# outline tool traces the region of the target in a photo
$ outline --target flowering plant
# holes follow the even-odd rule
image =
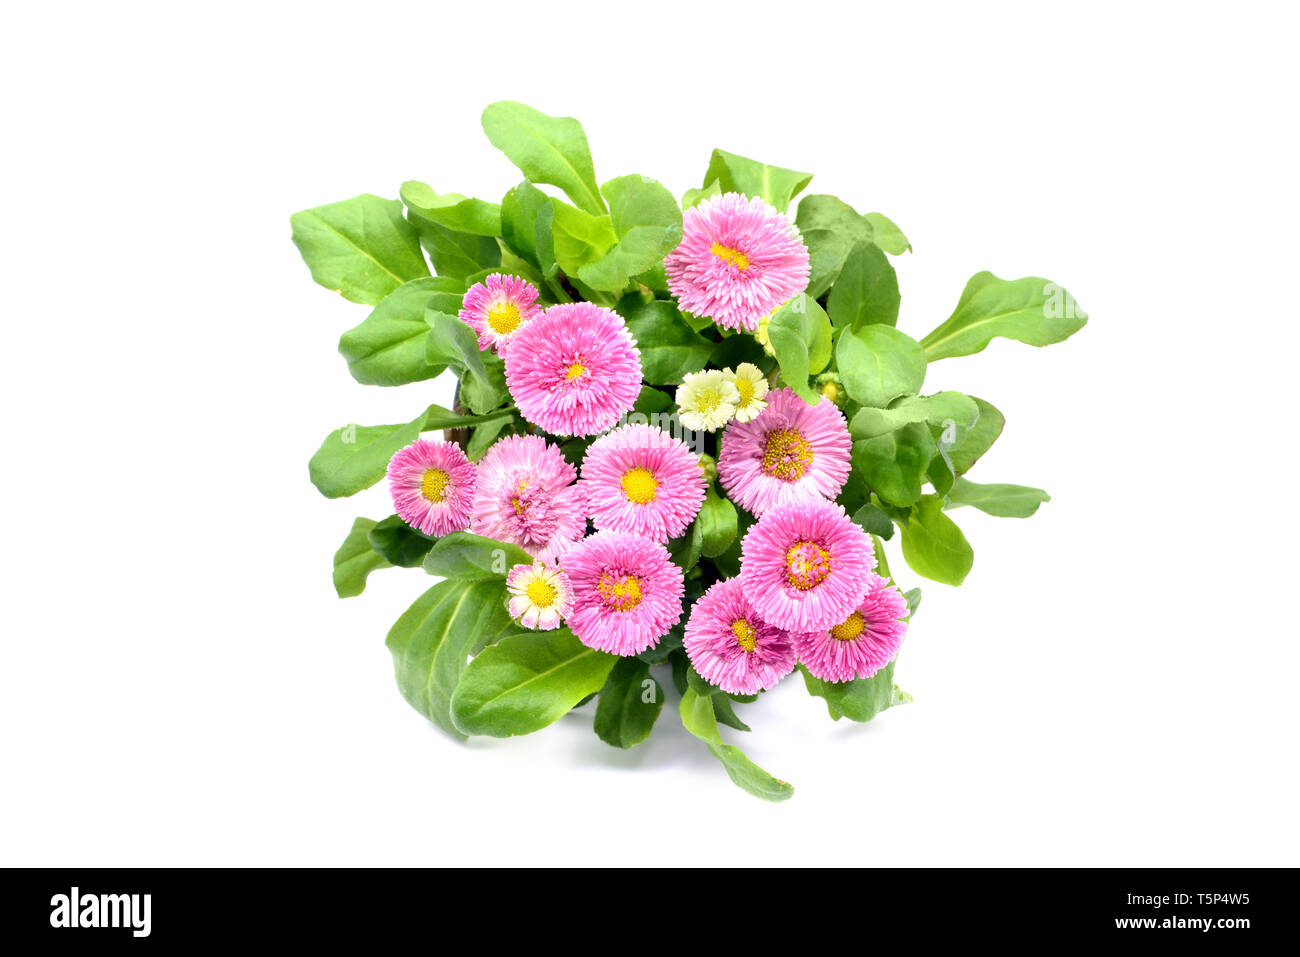
[[[483,130],[525,176],[498,204],[406,182],[397,201],[366,195],[293,215],[293,239],[317,282],[373,309],[338,345],[356,381],[385,387],[419,383],[450,371],[458,381],[452,410],[431,404],[405,424],[344,427],[330,434],[310,461],[310,479],[326,497],[347,496],[387,479],[395,514],[378,521],[358,517],[334,558],[334,586],[341,597],[356,596],[376,568],[419,567],[440,579],[400,616],[387,636],[401,692],[416,709],[452,736],[530,734],[595,697],[594,730],[609,745],[626,749],[646,740],[664,704],[661,676],[677,686],[682,723],[716,756],[736,784],[763,799],[785,800],[793,788],[753,764],[718,728],[749,731],[736,710],[795,672],[835,720],[864,721],[910,698],[893,683],[896,658],[921,595],[896,586],[881,543],[897,536],[907,565],[920,577],[958,586],[972,568],[973,551],[949,512],[969,505],[996,516],[1029,517],[1048,496],[1038,488],[972,482],[964,476],[1000,435],[1005,419],[990,402],[953,391],[921,394],[928,362],[981,352],[998,335],[1037,346],[1063,341],[1087,321],[1065,290],[1041,278],[1004,280],[984,271],[970,278],[951,316],[918,341],[897,329],[900,295],[891,258],[912,248],[895,223],[826,195],[806,195],[787,213],[812,176],[714,150],[702,183],[678,200],[656,181],[632,174],[597,184],[584,130],[575,119],[551,117],[516,102],[499,102],[483,111]]]

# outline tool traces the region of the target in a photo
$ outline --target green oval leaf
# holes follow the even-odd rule
[[[798,666],[810,695],[823,698],[835,712],[856,722],[868,722],[895,703],[893,678],[894,666],[892,662],[868,678],[860,678],[844,682],[828,682],[811,675],[802,664]]]
[[[738,514],[733,502],[719,495],[711,485],[696,520],[701,530],[701,554],[707,558],[714,558],[726,552],[736,538],[738,531]]]
[[[407,524],[400,516],[393,515],[373,525],[368,534],[369,546],[390,564],[400,567],[420,567],[435,540]]]
[[[405,283],[383,299],[363,322],[342,335],[338,346],[354,379],[362,384],[394,386],[432,378],[441,373],[446,366],[428,362],[426,343],[429,327],[425,319],[426,307],[436,300],[441,311],[457,312],[464,288],[458,280],[445,277],[425,277]]]
[[[979,353],[996,337],[1005,337],[1039,347],[1063,341],[1086,325],[1087,316],[1065,289],[1045,279],[1033,277],[1005,281],[987,271],[978,273],[969,280],[952,315],[921,341],[929,361]]]
[[[873,231],[870,223],[850,206],[834,196],[814,194],[801,198],[795,220],[810,254],[810,278],[806,292],[814,298],[819,298],[832,287],[844,266],[849,255],[859,243],[870,243],[873,238]]]
[[[781,212],[786,212],[791,200],[807,186],[814,175],[761,163],[720,149],[714,149],[703,182],[705,187],[716,181],[722,192],[738,192],[748,196],[762,198]]]
[[[1050,501],[1050,495],[1041,489],[1011,484],[980,484],[959,477],[953,485],[948,496],[948,507],[972,506],[990,515],[1001,517],[1027,518],[1033,515],[1041,504]]]
[[[500,581],[446,581],[436,584],[415,601],[393,626],[385,641],[393,657],[396,680],[403,697],[418,711],[454,737],[463,738],[464,734],[453,723],[451,715],[452,696],[465,670],[469,656],[511,628],[512,624],[505,603],[505,587]]]
[[[617,305],[637,345],[641,360],[643,380],[656,385],[677,384],[687,374],[704,369],[716,345],[692,330],[674,304],[665,300],[645,300],[631,294]]]
[[[401,202],[364,194],[351,199],[299,212],[291,216],[292,238],[316,282],[357,303],[375,305],[404,283],[429,274],[416,232],[403,217]]]
[[[563,190],[578,207],[590,213],[601,214],[607,210],[596,186],[594,170],[587,138],[580,122],[573,118],[549,116],[519,102],[501,101],[489,105],[482,113],[482,126],[490,142],[499,149],[533,182],[554,185]]]
[[[956,586],[961,584],[973,566],[973,551],[959,527],[943,512],[943,500],[934,495],[926,495],[916,502],[901,529],[902,552],[907,563],[916,573],[941,583]]]
[[[884,501],[895,506],[909,506],[920,498],[928,467],[937,449],[929,429],[920,423],[912,423],[892,432],[866,440],[854,441],[852,451],[852,462],[874,492]]]
[[[423,567],[429,574],[465,580],[504,579],[515,564],[533,564],[533,557],[519,546],[462,531],[449,534],[437,540],[424,558]]]
[[[435,223],[447,229],[458,232],[488,237],[500,236],[502,231],[501,207],[497,204],[471,198],[455,193],[440,195],[425,183],[413,180],[403,183],[399,195],[413,218]]]
[[[714,707],[714,697],[704,696],[687,687],[682,696],[679,711],[683,725],[690,733],[704,741],[709,750],[723,765],[728,775],[735,784],[754,796],[773,802],[787,800],[793,795],[793,786],[771,775],[755,764],[737,746],[724,744],[719,733]]]
[[[584,646],[566,627],[558,630],[505,637],[485,650],[468,665],[451,698],[451,713],[456,725],[463,733],[504,737],[530,733],[555,722],[586,697],[601,690],[619,658]]]
[[[649,664],[632,656],[618,660],[600,692],[593,723],[594,731],[600,739],[613,747],[630,748],[647,739],[663,707],[664,699],[662,686],[650,676]]]
[[[884,408],[899,397],[918,393],[926,375],[926,359],[920,344],[903,333],[887,325],[867,325],[854,330],[844,329],[839,335],[836,350],[836,360],[841,380],[850,398],[865,406]]]
[[[768,327],[768,334],[785,382],[793,391],[810,404],[815,405],[822,399],[821,393],[809,387],[809,377],[825,368],[831,356],[831,324],[828,316],[815,299],[801,293],[777,310]]]
[[[896,326],[900,304],[900,295],[895,270],[879,247],[870,242],[858,242],[846,258],[828,298],[828,311],[835,328],[857,329],[876,324]]]
[[[632,278],[651,269],[676,248],[682,237],[682,213],[673,195],[658,182],[639,175],[618,177],[606,183],[601,190],[609,204],[611,225],[617,241],[601,258],[581,266],[578,270],[580,280],[596,290],[617,292],[625,288]]]
[[[391,566],[384,556],[373,549],[369,541],[369,534],[377,524],[374,520],[359,517],[354,520],[353,527],[333,557],[333,584],[339,598],[354,597],[363,593],[369,573],[375,570]]]

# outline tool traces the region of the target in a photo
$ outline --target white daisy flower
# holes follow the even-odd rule
[[[714,431],[726,424],[735,413],[740,397],[737,387],[721,370],[707,370],[686,375],[676,392],[679,419],[686,428],[698,431]]]
[[[509,613],[526,628],[542,630],[556,629],[572,609],[573,592],[568,576],[563,570],[538,562],[531,565],[520,564],[513,567],[507,575],[506,583],[509,596]]]

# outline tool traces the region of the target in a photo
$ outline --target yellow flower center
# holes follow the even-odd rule
[[[521,318],[519,310],[515,304],[503,301],[494,305],[487,313],[487,321],[490,327],[497,333],[501,335],[507,335],[515,331],[519,324]]]
[[[756,646],[756,634],[754,630],[745,619],[738,619],[732,623],[732,629],[739,645],[748,653],[754,653]]]
[[[797,541],[788,549],[786,557],[787,580],[790,585],[801,591],[806,591],[819,585],[830,573],[830,553],[815,543],[808,541]]]
[[[764,473],[786,481],[797,481],[805,475],[812,462],[814,456],[812,448],[799,431],[792,429],[779,429],[768,433],[760,468]]]
[[[586,371],[585,365],[580,362],[575,362],[570,365],[566,373],[566,379],[571,381],[582,377]]]
[[[527,585],[526,596],[533,605],[543,609],[551,606],[556,599],[557,591],[551,584],[541,577],[536,577]]]
[[[641,467],[635,467],[624,474],[621,479],[621,483],[624,494],[629,501],[641,505],[645,505],[655,499],[659,483],[648,469]]]
[[[721,390],[716,388],[707,388],[702,390],[697,394],[695,404],[697,409],[704,413],[711,413],[718,407],[722,400]]]
[[[718,242],[714,242],[711,247],[712,254],[724,261],[731,263],[741,270],[746,270],[749,266],[749,258],[739,250],[725,246]]]
[[[436,503],[442,502],[445,497],[446,488],[449,482],[449,476],[447,472],[440,469],[430,468],[423,475],[421,483],[421,491],[424,498],[429,501]]]
[[[598,581],[597,588],[607,607],[619,611],[627,611],[637,606],[642,600],[641,582],[637,577],[630,575],[620,575],[606,571]]]
[[[832,638],[842,641],[850,641],[856,639],[864,630],[864,619],[860,612],[854,611],[845,621],[833,627],[829,632]]]
[[[754,383],[749,380],[742,377],[737,377],[734,383],[739,394],[739,407],[743,408],[749,405],[754,396],[755,390]]]

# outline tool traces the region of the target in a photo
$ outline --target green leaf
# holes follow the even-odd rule
[[[893,705],[893,683],[894,663],[892,662],[871,676],[838,683],[825,681],[810,674],[803,665],[799,665],[809,694],[825,699],[834,712],[857,722],[871,721],[879,713]]]
[[[920,606],[922,597],[922,590],[918,587],[909,590],[904,593],[904,597],[907,603],[908,611],[908,619],[914,616]]]
[[[496,237],[502,234],[501,207],[497,204],[470,198],[454,193],[440,195],[425,183],[413,180],[403,183],[400,192],[401,200],[407,207],[411,217],[434,223],[452,231],[488,237]]]
[[[502,417],[474,428],[465,447],[466,456],[472,461],[478,461],[488,450],[503,430],[511,424],[510,417]]]
[[[889,433],[853,443],[852,460],[855,469],[859,470],[873,491],[887,503],[897,506],[907,506],[916,502],[921,496],[923,480],[936,449],[932,434],[923,424],[913,423]]]
[[[1011,484],[979,484],[959,477],[952,487],[948,497],[948,507],[972,506],[990,515],[1001,517],[1028,518],[1036,512],[1040,504],[1050,501],[1050,495],[1041,489]]]
[[[537,222],[540,211],[545,207],[550,215],[550,197],[526,179],[506,194],[501,204],[502,236],[509,248],[532,265],[542,269],[542,265],[537,248]],[[549,235],[549,219],[546,227]]]
[[[901,529],[902,552],[907,563],[916,573],[941,583],[957,586],[962,583],[973,565],[973,550],[959,528],[943,511],[943,500],[936,495],[926,495],[913,505],[908,519]]]
[[[518,102],[502,101],[488,105],[482,113],[482,127],[492,144],[506,154],[531,182],[558,186],[580,209],[599,215],[607,210],[596,186],[594,168],[585,132],[581,124],[574,118],[549,116]]]
[[[453,694],[465,671],[468,657],[513,627],[505,603],[505,588],[501,582],[448,580],[436,584],[415,601],[393,626],[387,635],[386,644],[393,656],[396,680],[403,697],[418,711],[454,737],[463,739],[464,735],[453,722],[450,711]]]
[[[553,210],[551,228],[555,263],[571,278],[577,277],[584,266],[601,260],[615,245],[618,239],[608,215],[594,215],[552,198],[551,205]]]
[[[737,716],[731,702],[733,698],[740,701],[740,698],[723,693],[714,696],[712,701],[717,722],[739,731],[748,732],[753,730]]]
[[[601,190],[609,205],[612,230],[618,241],[602,257],[578,268],[578,277],[593,289],[616,292],[623,289],[633,277],[650,269],[676,248],[682,237],[682,215],[674,196],[658,182],[639,175],[618,177],[606,183]]]
[[[966,429],[953,428],[955,443],[949,448],[946,443],[948,436],[945,421],[931,426],[937,430],[936,437],[941,447],[946,449],[953,470],[956,475],[964,474],[986,453],[1003,431],[1006,419],[998,409],[983,399],[971,397],[978,408],[978,419]]]
[[[508,396],[503,377],[499,371],[489,374],[488,359],[480,352],[476,336],[470,327],[456,317],[430,308],[424,316],[429,329],[426,340],[426,357],[430,363],[441,364],[452,367],[462,376],[462,397],[474,413],[485,414],[497,408]]]
[[[521,564],[533,565],[533,557],[517,545],[498,541],[462,531],[449,534],[437,540],[424,558],[423,567],[428,574],[465,580],[503,580],[514,565]]]
[[[1045,279],[1030,277],[1014,280],[1003,280],[988,272],[979,272],[969,280],[952,315],[921,341],[930,362],[945,358],[975,354],[983,350],[993,338],[1001,336],[1039,347],[1063,341],[1086,325],[1087,316],[1063,288]]]
[[[896,224],[892,222],[889,218],[878,212],[864,214],[865,219],[871,224],[873,231],[873,241],[886,252],[897,257],[912,249],[910,242]]]
[[[918,393],[926,375],[926,362],[923,349],[917,342],[898,330],[886,325],[867,325],[854,330],[844,329],[839,335],[836,350],[836,360],[841,380],[850,398],[865,406],[884,408],[899,397]]]
[[[600,691],[619,658],[584,646],[566,627],[552,631],[509,636],[488,647],[468,665],[451,699],[453,721],[463,733],[504,737],[530,733],[557,721],[587,695]]]
[[[859,243],[871,243],[873,236],[871,224],[846,203],[831,195],[812,194],[804,197],[799,204],[796,221],[810,254],[810,278],[806,292],[814,298],[820,298],[835,282],[850,254]]]
[[[643,378],[646,382],[663,385],[679,383],[686,374],[703,370],[716,345],[692,330],[672,302],[664,300],[641,301],[639,297],[627,296],[618,305],[619,310],[626,320],[627,328],[637,343],[641,361]]]
[[[866,439],[888,433],[913,422],[925,422],[933,428],[942,428],[950,421],[960,430],[970,429],[979,420],[980,412],[976,400],[957,392],[948,391],[926,396],[910,396],[899,400],[887,409],[869,407],[860,409],[850,421],[850,432],[855,439]]]
[[[393,515],[373,525],[368,534],[370,547],[392,565],[400,567],[421,567],[424,559],[435,540],[407,524],[400,516]]]
[[[869,533],[889,541],[894,531],[894,525],[888,514],[878,507],[870,503],[866,503],[852,515],[852,520]]]
[[[831,324],[828,316],[815,299],[801,293],[777,310],[769,324],[768,334],[786,384],[809,404],[814,405],[821,401],[822,395],[810,387],[808,380],[810,375],[820,372],[829,362],[831,351]]]
[[[308,463],[311,482],[328,499],[349,496],[375,484],[384,476],[389,459],[398,451],[416,440],[424,427],[424,414],[406,425],[363,426],[349,425],[330,433]]]
[[[738,528],[738,513],[731,501],[718,495],[715,489],[710,485],[696,520],[701,530],[701,550],[704,557],[715,558],[727,551],[737,536]]]
[[[446,366],[428,363],[426,343],[429,327],[425,320],[426,307],[435,301],[441,311],[457,312],[464,289],[458,280],[441,277],[424,277],[403,284],[383,299],[362,323],[342,335],[338,349],[348,363],[349,370],[356,381],[369,385],[394,386],[432,378],[441,373]]]
[[[429,274],[415,231],[402,216],[402,203],[364,193],[352,199],[296,213],[291,218],[292,238],[316,282],[357,303],[375,305],[404,283]]]
[[[723,743],[717,725],[713,697],[703,696],[688,688],[683,694],[679,709],[683,725],[690,733],[704,741],[709,750],[723,765],[728,775],[735,784],[754,796],[770,801],[788,800],[793,794],[793,787],[788,783],[775,778],[749,760],[738,747]]]
[[[830,293],[828,300],[828,312],[835,327],[858,330],[870,325],[878,324],[896,326],[900,305],[900,296],[896,272],[879,247],[872,243],[859,242],[848,255]]]
[[[421,244],[428,254],[435,271],[440,277],[453,278],[465,282],[469,276],[487,269],[496,270],[501,263],[501,250],[497,241],[491,238],[450,230],[431,221],[423,221],[418,223]]]
[[[369,573],[380,568],[390,567],[390,563],[380,554],[373,550],[368,539],[368,534],[376,525],[375,521],[358,516],[354,521],[350,532],[334,555],[333,566],[333,583],[339,598],[354,597],[363,593]]]
[[[634,657],[619,658],[600,693],[593,724],[595,732],[601,740],[615,747],[630,748],[647,739],[662,709],[664,701],[663,689],[650,675],[649,664]]]
[[[700,524],[697,520],[680,536],[669,541],[667,547],[672,561],[680,567],[685,574],[698,565],[703,546],[703,531]]]
[[[781,212],[786,211],[791,200],[807,186],[814,175],[768,165],[719,149],[715,149],[703,181],[706,187],[715,180],[719,185],[721,192],[737,192],[764,199]]]
[[[701,188],[690,188],[683,195],[681,202],[682,210],[690,209],[707,199],[720,195],[723,191],[716,180]]]

